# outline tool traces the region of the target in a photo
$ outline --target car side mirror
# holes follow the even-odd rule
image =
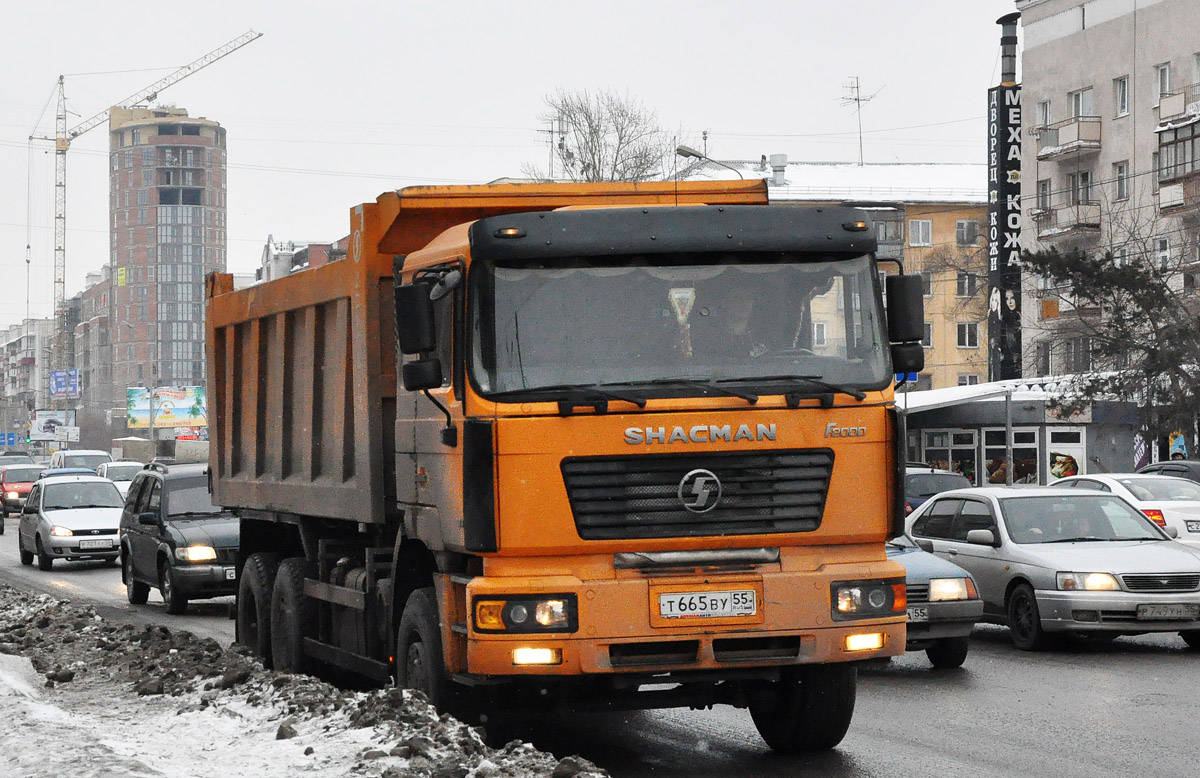
[[[927,539],[918,538],[913,540],[919,548],[927,552],[932,553],[934,549],[932,541]]]
[[[22,510],[22,514],[37,514],[37,506],[33,505],[26,504]]]
[[[1163,528],[1167,535],[1174,539],[1177,539],[1179,535],[1177,528],[1173,526],[1167,526]]]
[[[157,514],[150,512],[143,512],[138,515],[138,522],[140,525],[151,526],[158,526],[159,522],[159,519]]]
[[[966,542],[971,544],[993,546],[997,545],[994,533],[989,529],[975,529],[967,531]]]

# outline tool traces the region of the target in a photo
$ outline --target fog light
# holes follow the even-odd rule
[[[475,624],[477,629],[492,630],[505,630],[502,614],[505,603],[503,601],[479,600],[475,602]]]
[[[1072,620],[1083,622],[1099,622],[1099,612],[1094,610],[1076,610],[1072,612]]]
[[[884,633],[873,633],[853,634],[846,636],[844,643],[845,651],[856,651],[873,650],[882,648],[884,644]]]
[[[562,661],[561,649],[551,648],[522,647],[514,650],[512,656],[513,665],[560,665]]]

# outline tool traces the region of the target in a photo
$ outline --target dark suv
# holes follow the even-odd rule
[[[120,524],[122,575],[130,604],[145,604],[151,587],[159,588],[168,614],[186,613],[188,600],[237,594],[236,565],[239,538],[238,517],[213,505],[208,492],[207,464],[166,465],[152,462],[135,476],[129,488]]]
[[[971,487],[972,483],[963,474],[948,470],[937,469],[921,463],[907,463],[905,479],[906,516],[936,494],[954,489]]]

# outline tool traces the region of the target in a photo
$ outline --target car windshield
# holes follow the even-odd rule
[[[1178,478],[1167,479],[1163,478],[1131,478],[1117,479],[1136,499],[1146,501],[1200,501],[1200,484]]]
[[[110,464],[105,470],[105,476],[113,481],[127,482],[132,480],[135,475],[144,468],[140,463],[132,463],[130,464]]]
[[[76,467],[94,470],[104,463],[111,461],[111,457],[104,454],[90,454],[88,455],[81,454],[77,455],[67,455],[63,457],[63,467]]]
[[[191,514],[217,514],[221,512],[220,508],[213,505],[205,479],[188,479],[181,487],[170,487],[168,494],[168,510],[170,515]]]
[[[32,464],[33,460],[32,457],[20,455],[10,455],[6,456],[0,456],[0,467],[15,464]]]
[[[1056,543],[1082,541],[1164,540],[1165,536],[1147,517],[1120,498],[1113,495],[1100,493],[1072,493],[1061,496],[1008,497],[1001,500],[1001,507],[1009,534],[1015,543],[1026,544]]]
[[[482,261],[472,269],[471,287],[473,317],[470,362],[473,381],[484,394],[525,393],[543,387],[597,387],[616,384],[640,385],[637,392],[695,392],[713,381],[795,380],[812,390],[799,376],[855,388],[881,388],[890,378],[874,265],[870,257],[783,253],[769,255],[745,253],[660,255],[563,259],[550,263]]]
[[[124,500],[114,484],[108,481],[82,481],[58,484],[47,484],[43,490],[42,508],[46,511],[93,507],[116,508],[122,507]]]
[[[911,496],[928,498],[945,491],[961,488],[967,488],[972,486],[971,482],[963,475],[954,473],[922,473],[907,475],[905,479],[905,493]]]
[[[2,478],[5,483],[28,482],[37,480],[38,476],[45,468],[38,466],[11,466],[4,468]]]

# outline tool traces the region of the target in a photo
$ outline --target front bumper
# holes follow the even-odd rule
[[[624,673],[722,673],[805,664],[844,662],[900,655],[905,650],[905,613],[851,621],[833,621],[830,609],[830,586],[833,582],[878,579],[903,580],[903,570],[896,562],[876,562],[825,566],[813,571],[778,570],[730,575],[644,577],[631,575],[602,580],[583,580],[569,576],[521,577],[476,577],[467,585],[466,648],[462,672],[474,677],[602,675]],[[470,606],[476,597],[549,594],[574,594],[578,603],[578,627],[573,633],[497,634],[475,632]],[[657,596],[663,591],[750,589],[758,586],[761,593],[756,615],[742,619],[665,619],[657,613]],[[513,651],[519,648],[547,648],[558,652],[562,660],[552,665],[516,665]],[[880,633],[883,644],[881,648],[852,651],[845,648],[848,635]]]
[[[105,535],[69,536],[64,537],[48,536],[48,540],[43,537],[43,545],[54,557],[70,561],[91,560],[109,560],[117,558],[120,552],[119,539],[119,534]],[[94,547],[94,543],[108,540],[111,546]]]
[[[979,599],[971,600],[916,603],[910,603],[909,608],[925,608],[928,612],[928,622],[908,622],[907,627],[907,641],[906,648],[910,650],[926,648],[929,643],[937,640],[969,636],[976,622],[981,618],[983,611],[983,601]]]
[[[1200,604],[1200,592],[1177,593],[1089,592],[1067,592],[1055,590],[1037,590],[1035,594],[1039,610],[1042,628],[1049,631],[1138,633],[1153,632],[1171,632],[1200,629],[1200,620],[1137,619],[1137,606],[1144,604]]]
[[[3,500],[3,504],[5,512],[11,512],[20,513],[26,502],[26,496],[22,496],[15,499],[11,499],[6,497]]]
[[[172,569],[177,590],[188,598],[197,599],[232,595],[236,595],[238,590],[238,581],[236,577],[236,567],[232,564],[198,564],[176,563]]]

